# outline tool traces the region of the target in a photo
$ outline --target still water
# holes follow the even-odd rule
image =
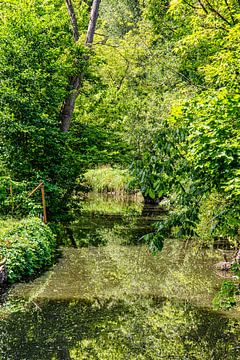
[[[130,198],[115,199],[94,196],[86,199],[79,210],[75,209],[75,220],[71,225],[75,242],[78,247],[63,247],[61,256],[57,264],[49,271],[35,281],[16,285],[9,294],[9,298],[1,312],[0,333],[0,360],[36,360],[127,359],[175,359],[184,360],[217,359],[235,360],[240,359],[240,338],[239,313],[235,311],[222,313],[213,311],[211,302],[222,279],[214,271],[212,266],[218,257],[218,252],[200,250],[192,244],[187,244],[180,241],[167,241],[162,252],[153,257],[139,239],[151,228],[154,221],[165,214],[154,209],[146,209],[138,199]],[[91,239],[92,245],[86,246]]]

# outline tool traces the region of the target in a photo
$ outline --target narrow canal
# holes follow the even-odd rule
[[[142,235],[150,230],[154,221],[165,214],[154,209],[144,208],[141,202],[135,198],[127,198],[116,199],[100,196],[86,199],[80,210],[75,209],[75,220],[71,225],[76,247],[65,246],[61,249],[62,255],[56,265],[41,277],[29,283],[22,283],[15,286],[10,293],[1,315],[0,330],[0,360],[77,360],[86,359],[113,360],[138,359],[235,360],[240,359],[240,332],[239,317],[234,311],[220,313],[212,309],[212,301],[221,279],[215,272],[212,266],[217,257],[217,251],[201,250],[194,245],[175,240],[167,241],[162,252],[153,257],[139,240]]]

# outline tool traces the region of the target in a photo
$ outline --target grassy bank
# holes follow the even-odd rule
[[[129,190],[129,184],[132,178],[129,173],[126,169],[113,168],[109,166],[103,166],[98,168],[88,170],[84,175],[83,179],[81,180],[81,184],[88,189],[95,192],[99,192],[110,193],[108,192],[117,193],[121,193],[125,192]]]
[[[5,258],[7,259],[6,263],[8,275],[8,282],[13,283],[22,279],[32,276],[53,262],[54,253],[56,245],[55,241],[55,237],[49,227],[43,224],[41,220],[37,218],[30,218],[19,221],[12,220],[0,221],[0,258]]]

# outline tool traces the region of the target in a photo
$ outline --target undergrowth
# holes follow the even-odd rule
[[[39,271],[52,264],[54,258],[55,246],[56,246],[55,237],[50,228],[37,218],[29,218],[24,220],[15,222],[12,220],[6,221],[7,229],[0,232],[0,258],[7,258],[6,263],[8,275],[8,282],[13,283],[20,280],[34,275]],[[2,221],[0,225],[4,225]]]

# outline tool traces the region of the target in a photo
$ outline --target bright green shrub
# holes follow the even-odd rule
[[[49,265],[53,262],[55,246],[55,238],[49,227],[42,223],[41,219],[35,218],[30,218],[14,224],[12,228],[0,235],[0,256],[7,258],[8,279],[11,284],[25,277],[31,276],[35,274],[40,270]]]
[[[233,245],[237,247],[238,240],[239,222],[237,219],[239,215],[237,208],[233,207],[229,201],[224,194],[220,194],[215,191],[207,196],[203,197],[199,203],[199,208],[198,221],[196,225],[196,232],[202,244],[210,245],[214,243],[214,238],[221,238],[227,240]]]

